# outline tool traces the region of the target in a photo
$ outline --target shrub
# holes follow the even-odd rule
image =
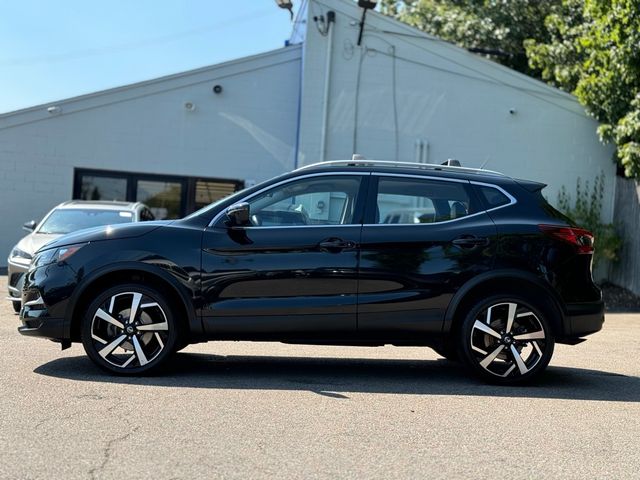
[[[563,185],[558,194],[558,209],[572,219],[580,226],[592,232],[595,237],[594,268],[603,260],[617,261],[619,252],[622,245],[622,238],[617,234],[615,224],[606,224],[601,221],[602,202],[604,193],[604,173],[601,172],[594,180],[592,188],[590,188],[589,181],[585,181],[583,186],[581,179],[577,178],[576,187],[575,202],[572,202],[571,196]]]

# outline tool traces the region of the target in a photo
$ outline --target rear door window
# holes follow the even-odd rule
[[[375,224],[430,224],[453,220],[475,213],[477,209],[472,199],[468,182],[447,181],[442,180],[383,176],[378,179],[378,188],[376,198]]]

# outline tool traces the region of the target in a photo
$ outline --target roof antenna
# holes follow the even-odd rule
[[[489,161],[489,157],[487,156],[485,160],[479,168],[480,170],[484,169],[484,168],[488,162]]]

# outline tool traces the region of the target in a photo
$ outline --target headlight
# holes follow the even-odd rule
[[[63,247],[44,250],[36,254],[31,264],[31,269],[33,269],[54,263],[59,263],[64,262],[67,260],[85,245],[86,244],[81,244],[71,245]]]
[[[29,261],[32,259],[32,255],[16,247],[15,247],[11,250],[9,258],[13,259],[17,259]]]

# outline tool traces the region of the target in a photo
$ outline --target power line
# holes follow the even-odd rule
[[[257,11],[250,14],[235,17],[225,21],[198,28],[137,41],[102,47],[97,47],[84,49],[58,54],[44,55],[22,58],[13,58],[0,60],[0,66],[10,67],[11,66],[26,66],[43,63],[45,64],[61,62],[83,58],[102,55],[150,46],[163,44],[172,42],[212,31],[226,28],[275,13],[276,9],[271,8]]]

